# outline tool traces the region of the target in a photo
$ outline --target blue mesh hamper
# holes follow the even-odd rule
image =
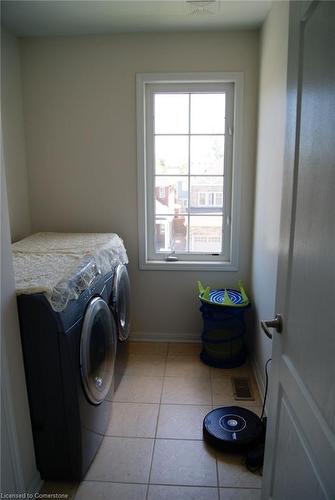
[[[239,366],[245,362],[246,356],[245,340],[244,340],[246,328],[244,318],[245,311],[250,307],[250,303],[241,282],[239,282],[239,290],[231,289],[210,289],[210,287],[204,288],[200,282],[198,282],[199,292],[199,298],[201,302],[200,310],[202,314],[203,322],[202,340],[203,346],[200,356],[203,362],[213,367],[230,368]]]

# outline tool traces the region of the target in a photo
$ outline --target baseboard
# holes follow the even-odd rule
[[[38,471],[37,470],[27,489],[27,493],[32,495],[32,497],[41,490],[43,484],[43,480],[42,480]]]
[[[130,335],[130,341],[153,342],[170,342],[197,343],[201,343],[201,335],[198,333],[190,333],[184,334],[172,333],[150,332],[132,332]]]

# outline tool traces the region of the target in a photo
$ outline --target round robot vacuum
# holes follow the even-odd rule
[[[242,451],[261,442],[264,438],[264,427],[262,421],[256,414],[249,410],[242,407],[234,406],[229,407],[223,407],[217,408],[208,413],[204,419],[203,424],[203,432],[204,440],[212,446],[220,450],[235,451]]]

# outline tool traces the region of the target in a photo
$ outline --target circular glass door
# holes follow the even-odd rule
[[[105,301],[99,297],[95,297],[90,302],[87,308],[84,319],[81,336],[80,353],[80,359],[81,373],[84,390],[89,401],[94,404],[99,404],[104,400],[110,389],[113,380],[115,356],[116,352],[116,328],[114,320],[110,310]]]
[[[130,284],[127,269],[124,265],[120,265],[116,267],[113,285],[113,294],[114,307],[118,329],[119,339],[123,341],[127,339],[129,335],[129,331],[130,303]]]

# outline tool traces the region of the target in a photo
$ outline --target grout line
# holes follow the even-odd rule
[[[204,380],[204,375],[195,375],[197,376],[183,375],[124,375],[123,379],[124,378],[137,378],[135,379],[142,378],[180,378],[184,380],[195,380],[193,379],[200,380]],[[207,377],[206,375],[206,380],[210,380],[210,375],[208,375]]]
[[[198,403],[161,403],[162,406],[192,406],[202,408],[202,407],[206,407],[211,408],[213,404],[209,403],[204,403],[200,404]]]
[[[126,481],[128,482],[122,481],[115,481],[92,479],[87,479],[89,480],[83,479],[80,484],[84,482],[100,483],[123,484],[142,485],[151,486],[172,486],[190,488],[195,486],[198,488],[206,488],[217,489],[217,486],[209,485],[198,485],[167,483],[156,483],[136,482]],[[261,489],[261,487],[249,486],[240,486],[232,485],[230,486],[221,486],[220,489],[227,489],[250,490],[255,490],[257,491]]]
[[[150,401],[152,402],[146,401],[138,401],[140,400],[134,401],[126,401],[114,400],[113,403],[118,403],[135,404],[144,404],[159,405],[159,401]]]
[[[110,401],[111,403],[124,404],[126,405],[131,404],[131,405],[136,404],[150,405],[154,406],[158,406],[159,404],[159,402],[153,403],[155,402],[132,402],[134,401],[128,402],[114,401]]]
[[[150,402],[146,401],[124,401],[116,400],[112,403],[125,404],[143,404],[152,405],[173,406],[184,406],[207,407],[216,407],[224,405],[235,406],[241,406],[246,405],[247,408],[260,408],[263,406],[257,401],[249,401],[230,399],[225,400],[220,400],[212,404],[212,402],[204,402],[200,403],[198,402],[188,403],[184,402],[182,403],[170,401],[168,402],[164,402],[160,403],[159,401],[154,401]],[[110,403],[113,401],[109,401]]]
[[[217,453],[215,450],[215,458],[216,472],[217,486],[217,490],[218,500],[220,500],[220,492],[219,475],[218,462]],[[210,381],[211,393],[212,405],[212,409],[214,409],[214,399],[213,380],[213,372],[210,368]]]
[[[138,378],[145,379],[152,379],[173,378],[179,378],[185,380],[206,380],[210,381],[211,377],[210,375],[197,375],[195,376],[182,374],[178,375],[152,375],[134,374],[130,374],[126,375],[126,373],[123,378],[124,379],[131,379],[129,378],[138,379]],[[228,381],[228,377],[226,377],[227,380],[223,377],[219,377],[221,378],[216,378],[214,379],[222,380]]]
[[[210,386],[211,394],[211,405],[212,411],[214,408],[214,401],[213,382],[213,372],[210,366],[209,369]],[[218,469],[217,454],[215,450],[215,461],[216,471],[217,487],[216,485],[217,490],[218,500],[220,500],[219,478],[218,473]]]
[[[166,354],[165,359],[164,372],[163,376],[164,378],[166,377],[167,365],[169,353],[170,343],[168,343],[167,351]]]
[[[130,405],[137,404],[150,405],[155,406],[159,406],[160,404],[163,406],[186,406],[203,407],[207,407],[211,408],[213,404],[209,403],[204,404],[206,403],[201,404],[197,403],[160,403],[159,401],[155,402],[146,402],[132,401],[128,402],[122,401],[108,401],[111,403],[115,403],[123,405],[123,404],[127,405],[132,404]],[[261,408],[261,405],[257,405],[255,406],[260,406]]]
[[[173,379],[180,378],[178,379],[189,380],[205,380],[209,381],[211,377],[207,376],[198,376],[180,375],[167,375],[163,378]]]
[[[167,361],[169,349],[169,343],[168,343],[166,352],[164,368],[164,374],[162,383],[161,390],[159,405],[157,418],[155,430],[153,447],[152,452],[151,460],[150,464],[148,481],[148,485],[146,493],[146,500],[148,500],[149,490],[149,486],[151,477],[152,467],[154,456],[156,444],[157,436],[158,425],[160,414],[161,404],[163,395],[164,385],[165,375],[167,367]]]
[[[150,483],[148,482],[147,486],[146,484],[146,488],[145,499],[147,500],[148,498],[149,493],[149,489]]]
[[[146,401],[122,401],[116,400],[112,403],[127,404],[149,404],[153,405],[174,406],[196,406],[201,407],[206,406],[211,407],[212,403],[205,402],[201,403],[197,402],[191,403],[182,402],[184,403],[172,402],[167,402],[161,403],[158,401],[154,401],[150,402]],[[215,406],[225,405],[238,406],[236,400],[231,399],[226,401],[221,400],[220,402],[215,404]],[[251,404],[248,400],[248,406],[255,407],[261,407],[261,403]],[[239,401],[242,403],[244,401]]]
[[[220,486],[219,490],[239,490],[244,491],[242,490],[248,491],[253,490],[256,492],[261,492],[261,487],[247,486],[240,486],[232,485],[230,486]]]
[[[149,378],[152,379],[152,378],[156,379],[160,379],[164,378],[164,375],[159,375],[161,376],[155,375],[127,375],[125,374],[121,380],[131,378],[135,379],[141,378],[145,379]],[[122,384],[122,381],[121,382]]]
[[[202,437],[200,438],[185,438],[165,437],[150,437],[132,436],[128,436],[110,435],[106,435],[107,438],[131,439],[140,439],[162,441],[168,440],[171,441],[192,441],[197,442],[202,441]]]
[[[144,440],[148,440],[152,441],[156,438],[152,437],[148,437],[134,436],[128,436],[110,435],[105,435],[106,438],[110,438],[127,439],[135,439],[140,440],[140,439]]]

